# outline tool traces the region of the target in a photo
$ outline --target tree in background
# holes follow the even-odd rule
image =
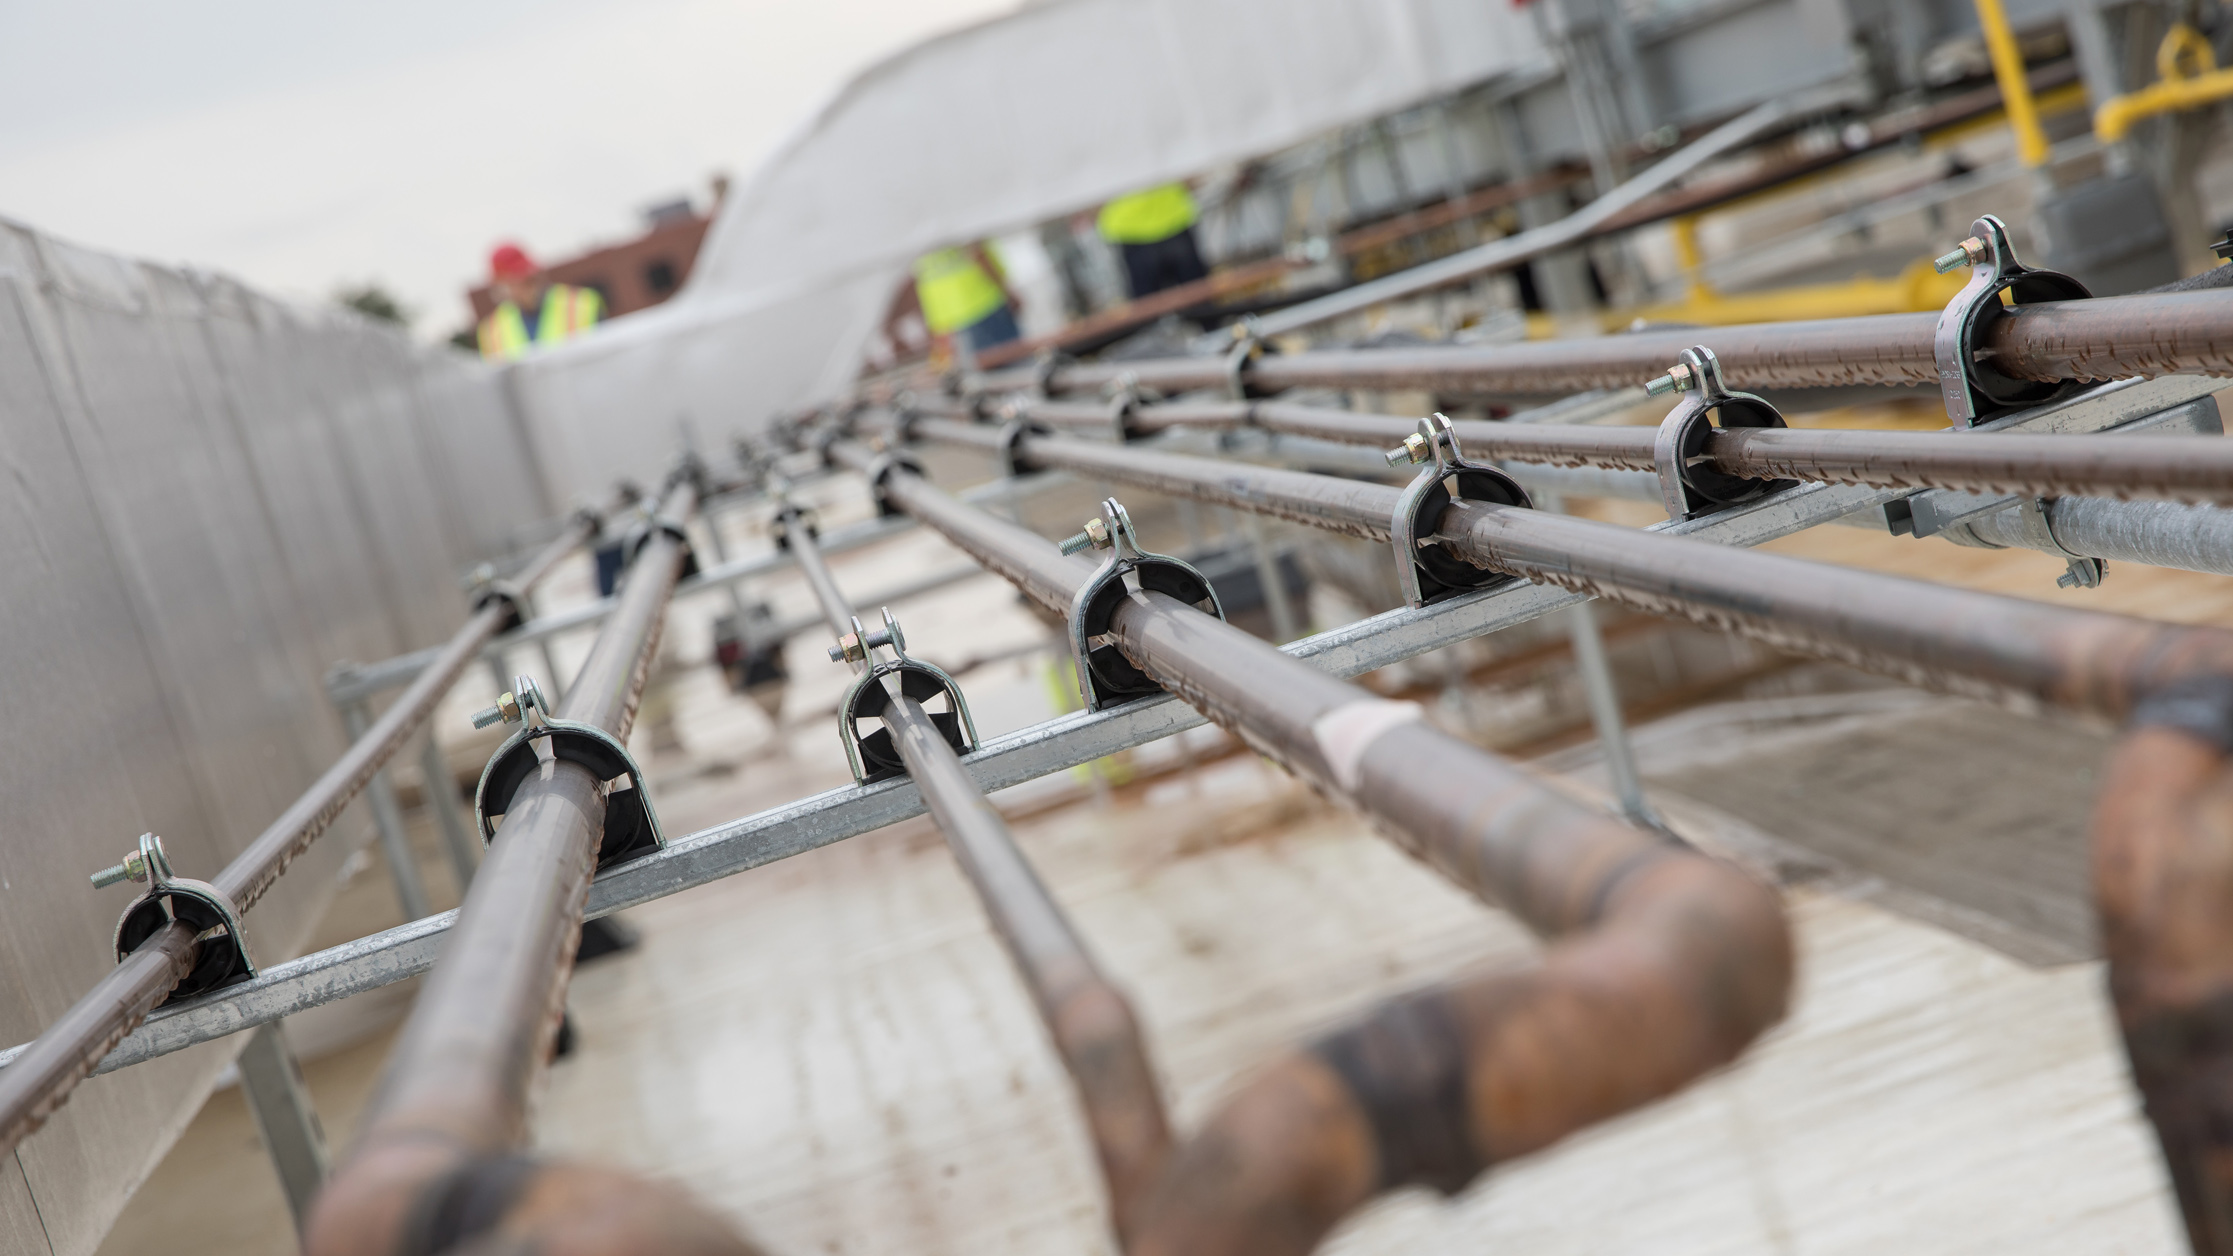
[[[408,329],[414,315],[377,281],[352,286],[344,286],[336,291],[334,299],[337,304],[352,309],[373,320],[386,322]]]

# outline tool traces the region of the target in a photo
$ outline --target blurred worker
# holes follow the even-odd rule
[[[507,361],[523,357],[531,346],[547,347],[588,331],[603,317],[603,297],[594,289],[550,282],[539,266],[517,244],[505,243],[493,250],[490,260],[492,294],[497,302],[495,310],[478,325],[478,345],[484,360]]]
[[[973,355],[1020,338],[1016,315],[1020,303],[1006,283],[1005,273],[994,253],[983,242],[970,245],[936,250],[921,257],[914,265],[914,290],[925,326],[932,335],[953,337]]]
[[[1199,215],[1196,204],[1185,183],[1172,183],[1114,198],[1102,207],[1096,223],[1101,238],[1119,247],[1126,269],[1130,296],[1135,299],[1207,277],[1208,271],[1200,255],[1193,228]]]

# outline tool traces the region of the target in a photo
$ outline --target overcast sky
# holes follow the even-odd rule
[[[1008,0],[310,0],[0,0],[0,213],[89,246],[228,271],[272,291],[315,300],[345,283],[380,281],[414,308],[421,336],[445,334],[467,319],[461,290],[481,275],[489,246],[506,237],[553,258],[636,233],[642,208],[686,194],[703,206],[714,170],[741,178],[830,92],[869,61],[924,36],[1015,7]]]

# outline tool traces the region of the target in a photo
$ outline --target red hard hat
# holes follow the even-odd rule
[[[507,242],[495,247],[490,257],[490,270],[493,278],[501,280],[526,278],[537,273],[540,269],[520,246]]]

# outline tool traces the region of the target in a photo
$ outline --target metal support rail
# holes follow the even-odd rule
[[[376,663],[354,666],[329,678],[328,695],[335,704],[345,706],[383,690],[407,683],[432,661],[438,652],[430,650],[400,655]],[[484,656],[497,659],[512,648],[547,640],[558,635],[599,625],[614,612],[618,600],[608,598],[568,610],[542,615],[484,644]],[[793,562],[788,550],[776,549],[707,568],[677,584],[675,596],[679,598],[731,586],[784,569]],[[914,523],[902,516],[887,516],[834,529],[821,539],[824,551],[834,553],[869,545],[910,530]],[[973,500],[1030,486],[1026,481],[981,488],[969,496]]]
[[[1057,365],[1049,372],[1013,369],[972,378],[973,390],[996,395],[1045,387],[1051,393],[1094,392],[1130,385],[1167,394],[1240,385],[1258,394],[1302,387],[1421,388],[1445,394],[1568,394],[1600,388],[1619,388],[1659,375],[1701,338],[1711,345],[1731,386],[1754,389],[1939,383],[1933,342],[1939,315],[1929,312],[1716,327],[1704,334],[1691,328],[1574,340],[1495,345],[1313,351],[1256,357],[1233,370],[1219,357],[1200,357]],[[2218,290],[2026,304],[1987,326],[1977,347],[2003,376],[2036,381],[2108,380],[2176,373],[2233,375],[2233,292]],[[899,389],[881,386],[865,390],[865,400],[889,403]]]
[[[1415,704],[1388,701],[1317,670],[1171,597],[1143,589],[1116,600],[1108,632],[1131,664],[1296,773],[1375,818],[1412,852],[1463,886],[1556,939],[1540,968],[1474,979],[1390,1002],[1359,1023],[1280,1057],[1180,1146],[1137,1218],[1129,1253],[1307,1253],[1339,1219],[1379,1193],[1415,1182],[1454,1192],[1489,1165],[1537,1150],[1585,1126],[1669,1094],[1733,1057],[1782,1014],[1791,974],[1790,938],[1773,893],[1743,874],[1567,799],[1506,762],[1430,727]],[[1065,614],[1095,569],[1028,532],[962,504],[905,469],[887,466],[876,473],[885,500],[934,529],[1043,605]],[[833,461],[870,473],[877,457],[858,443],[831,445]]]
[[[2049,435],[1999,434],[1990,442],[1965,439],[1988,428],[1939,432],[1769,428],[1716,428],[1707,435],[1701,458],[1706,467],[1729,476],[2049,497],[2082,496],[2233,505],[2233,443],[2213,436],[2097,436],[2079,443]],[[1417,435],[1417,419],[1268,401],[1177,403],[1132,410],[1123,421],[1136,434],[1180,428],[1228,429],[1250,427],[1284,435],[1385,448]],[[1655,471],[1655,427],[1597,427],[1456,420],[1451,424],[1471,457],[1646,472]],[[1053,428],[1111,430],[1110,407],[1019,398],[1002,412]],[[965,418],[967,407],[926,401],[922,412]],[[2205,394],[2215,386],[2197,379],[2196,390]]]
[[[2200,801],[2233,788],[2233,632],[2172,625],[1964,590],[1508,506],[1458,500],[1443,511],[1433,540],[1474,566],[1669,615],[1931,688],[2025,706],[2048,705],[2129,725],[2104,780],[2093,840],[2096,886],[2114,995],[2133,1072],[2161,1140],[2197,1251],[2233,1254],[2233,1100],[2217,1080],[2233,1071],[2233,1045],[2212,1030],[2233,1003],[2233,873],[2216,853],[2233,844],[2233,814]],[[1030,438],[1025,449],[1034,460],[1110,480],[1269,514],[1351,535],[1385,540],[1398,495],[1392,489],[1324,476],[1056,438]]]
[[[1020,850],[1001,816],[989,805],[952,746],[917,701],[906,693],[899,672],[886,672],[871,679],[888,693],[881,718],[918,789],[1029,991],[1080,1098],[1106,1183],[1112,1227],[1122,1243],[1129,1239],[1142,1198],[1158,1177],[1171,1149],[1170,1127],[1150,1058],[1128,999],[1100,970],[1078,933]],[[874,656],[859,641],[860,626],[812,539],[793,528],[790,546],[823,611],[825,622],[857,674],[871,667]],[[905,645],[888,631],[887,644],[899,654]]]
[[[455,919],[442,955],[394,1049],[356,1147],[322,1192],[306,1234],[305,1251],[315,1256],[427,1256],[479,1241],[533,1247],[593,1219],[602,1232],[630,1236],[639,1250],[743,1252],[749,1248],[681,1193],[601,1169],[524,1160],[530,1096],[552,1048],[608,804],[606,780],[579,761],[554,756],[520,784],[505,809],[506,818]],[[623,740],[630,729],[687,547],[680,529],[696,502],[687,478],[669,488],[652,531],[630,565],[614,609],[555,717]]]
[[[40,1035],[0,1073],[0,1155],[36,1130],[108,1053],[198,965],[201,947],[194,927],[174,921],[157,930]],[[390,758],[408,742],[468,664],[516,612],[509,598],[499,594],[486,598],[476,612],[430,660],[415,682],[296,800],[214,878],[211,886],[244,916],[300,853],[321,835]],[[524,590],[540,582],[563,557],[584,543],[596,526],[594,519],[578,517],[515,576],[515,585]]]

